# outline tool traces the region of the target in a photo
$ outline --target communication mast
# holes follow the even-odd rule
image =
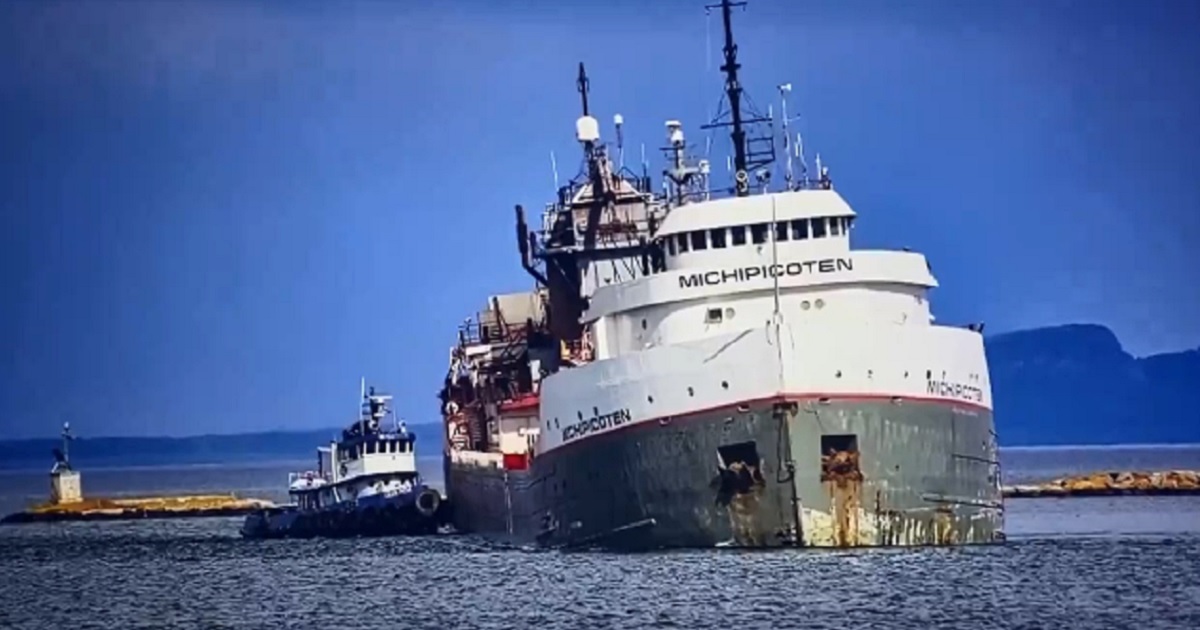
[[[770,177],[770,170],[764,169],[776,160],[773,133],[750,135],[747,131],[749,127],[762,123],[771,123],[771,117],[761,115],[756,111],[742,87],[738,75],[741,66],[737,59],[737,48],[732,31],[732,8],[743,7],[748,3],[724,0],[719,4],[705,6],[706,11],[716,8],[721,8],[724,28],[723,64],[720,69],[725,75],[725,86],[723,100],[728,102],[728,111],[719,113],[713,122],[701,128],[710,129],[721,127],[731,127],[730,135],[733,145],[733,165],[736,196],[746,196],[750,194],[750,177],[752,172],[760,182],[765,182]]]

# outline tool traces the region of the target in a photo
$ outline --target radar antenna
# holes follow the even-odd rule
[[[706,11],[716,8],[722,9],[724,32],[724,63],[720,69],[725,75],[725,97],[729,102],[730,122],[712,123],[702,128],[707,129],[726,126],[732,127],[730,134],[734,151],[733,164],[737,197],[749,195],[750,170],[768,165],[775,160],[773,133],[764,138],[747,138],[746,126],[768,121],[772,118],[756,115],[744,116],[742,111],[744,92],[737,74],[742,65],[737,61],[737,46],[733,38],[731,18],[733,7],[746,7],[747,1],[722,0],[720,4],[706,5]],[[768,145],[755,150],[752,146],[755,142]],[[758,174],[761,180],[770,175]]]

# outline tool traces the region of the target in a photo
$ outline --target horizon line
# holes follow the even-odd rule
[[[149,439],[182,440],[212,437],[231,437],[286,433],[290,434],[309,433],[323,431],[330,431],[336,433],[342,431],[346,427],[330,428],[276,428],[230,433],[204,433],[181,435],[148,434],[138,435],[115,435],[111,434],[99,435],[73,435],[72,441],[96,440],[105,439]],[[11,438],[0,436],[0,443],[48,440],[61,440],[61,434],[55,435],[19,438]],[[439,420],[424,420],[415,422],[406,422],[407,427],[441,424]]]

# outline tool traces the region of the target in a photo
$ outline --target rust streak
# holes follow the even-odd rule
[[[838,547],[859,546],[859,518],[863,477],[859,464],[859,452],[855,450],[838,450],[831,448],[821,461],[821,480],[826,486],[830,496],[833,515],[834,545]]]
[[[761,546],[765,544],[763,533],[757,522],[760,500],[766,484],[765,479],[759,467],[737,459],[724,468],[713,482],[718,488],[717,503],[727,506],[734,543],[740,546]]]

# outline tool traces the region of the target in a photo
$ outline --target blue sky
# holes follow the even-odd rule
[[[592,79],[592,105],[602,122],[621,112],[630,146],[646,143],[656,173],[664,119],[682,119],[694,140],[720,96],[718,17],[706,18],[700,1],[369,3],[265,2],[47,2],[6,2],[0,8],[0,269],[5,300],[0,319],[0,438],[49,434],[68,419],[85,435],[187,434],[342,424],[356,408],[360,375],[397,394],[399,410],[412,421],[436,419],[436,395],[456,326],[491,294],[530,288],[513,245],[512,204],[538,208],[552,197],[551,150],[565,174],[577,168],[575,70],[583,60]],[[1109,325],[1136,355],[1200,345],[1200,188],[1193,170],[1200,161],[1198,6],[1190,2],[1016,1],[754,0],[735,16],[746,88],[761,107],[775,100],[775,84],[789,82],[807,148],[821,151],[840,191],[859,212],[858,246],[909,247],[927,253],[943,286],[934,295],[934,310],[943,321],[987,321],[990,332],[1085,320]]]

